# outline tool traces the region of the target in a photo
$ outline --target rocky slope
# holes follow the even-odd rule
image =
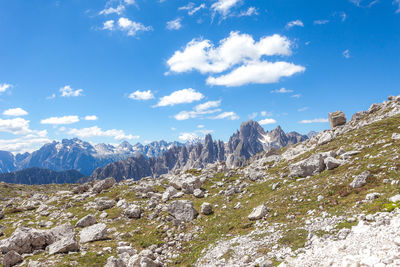
[[[230,167],[240,167],[252,156],[262,151],[268,151],[274,148],[279,148],[307,140],[307,136],[292,132],[286,134],[279,126],[275,129],[269,132],[265,132],[263,128],[255,121],[243,122],[238,131],[231,137],[227,143],[220,141],[213,140],[212,136],[208,134],[205,138],[204,143],[198,143],[194,145],[184,146],[176,146],[166,151],[160,157],[147,159],[139,156],[116,162],[111,163],[103,168],[99,168],[94,171],[90,177],[91,180],[98,179],[103,179],[110,176],[115,177],[118,181],[129,178],[138,179],[148,176],[157,177],[170,171],[185,170],[196,168],[204,168],[208,164],[218,162],[225,162]]]
[[[357,266],[399,266],[400,235],[398,231],[400,208],[400,96],[390,98],[385,103],[372,105],[368,111],[355,114],[349,122],[317,134],[309,140],[283,148],[260,152],[251,158],[240,168],[230,167],[224,162],[211,163],[200,169],[177,170],[173,173],[161,175],[158,179],[146,178],[136,181],[129,179],[116,183],[114,178],[93,181],[82,185],[59,185],[31,186],[0,183],[1,226],[0,249],[4,266],[104,266],[109,267],[144,266]]]

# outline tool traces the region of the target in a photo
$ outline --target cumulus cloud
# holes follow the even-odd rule
[[[3,115],[10,116],[23,116],[28,115],[28,112],[24,110],[21,108],[11,108],[13,109],[8,109],[3,112]]]
[[[138,139],[139,137],[140,136],[130,135],[132,134],[127,134],[122,130],[113,129],[109,130],[103,130],[97,126],[93,126],[93,127],[78,129],[69,129],[68,134],[76,136],[80,138],[99,137],[109,137],[113,138],[117,140],[127,140]]]
[[[295,94],[290,97],[294,98],[298,98],[297,99],[301,97],[301,94]]]
[[[98,120],[98,117],[95,115],[88,115],[84,117],[84,120],[89,121],[94,121]]]
[[[73,97],[82,96],[83,89],[79,89],[75,90],[74,89],[69,86],[71,85],[67,85],[63,87],[59,90],[61,93],[61,97]]]
[[[0,93],[5,93],[3,92],[8,91],[6,90],[12,87],[12,85],[10,84],[4,83],[0,83]]]
[[[119,18],[118,21],[110,20],[109,20],[103,23],[103,30],[108,30],[112,31],[117,30],[124,32],[129,36],[134,36],[139,32],[144,32],[153,30],[154,29],[150,26],[146,26],[139,22],[135,22],[130,20],[130,19],[123,17]]]
[[[203,115],[208,114],[216,113],[221,111],[221,109],[217,109],[220,105],[221,104],[221,100],[217,101],[209,101],[199,105],[195,106],[193,110],[191,111],[181,111],[173,117],[177,120],[185,120],[193,118],[197,118]]]
[[[291,21],[287,23],[286,28],[290,29],[291,28],[296,26],[300,27],[304,27],[304,25],[302,21],[300,20],[293,20],[295,21]]]
[[[169,30],[179,30],[182,26],[181,21],[183,20],[180,18],[176,18],[178,19],[172,20],[167,22],[166,28]]]
[[[74,115],[70,115],[72,116],[53,117],[41,120],[41,124],[60,125],[68,124],[72,124],[78,122],[79,122],[79,117]]]
[[[6,132],[11,133],[15,135],[23,135],[27,134],[32,133],[32,131],[29,127],[29,120],[26,120],[22,118],[16,118],[12,119],[0,119],[0,132]]]
[[[240,117],[234,112],[224,112],[214,117],[211,117],[211,119],[221,119],[238,120]]]
[[[283,61],[271,62],[261,59],[265,56],[287,56],[291,54],[291,43],[287,38],[277,34],[269,36],[263,37],[257,42],[250,35],[237,32],[231,32],[230,36],[220,41],[219,46],[215,47],[210,40],[194,39],[187,44],[182,50],[175,51],[172,57],[168,59],[167,63],[171,72],[179,73],[188,72],[196,70],[203,74],[212,73],[220,73],[228,70],[234,68],[230,73],[217,77],[208,77],[207,84],[212,85],[237,86],[251,83],[260,84],[278,82],[281,77],[286,77],[294,75],[296,73],[305,71],[304,67]]]
[[[188,43],[184,49],[180,51],[176,51],[172,57],[167,61],[170,71],[178,73],[187,72],[196,70],[202,73],[220,73],[238,64],[250,61],[259,60],[262,56],[291,55],[291,42],[285,37],[276,34],[269,36],[263,37],[257,42],[250,35],[237,32],[231,32],[229,37],[221,40],[218,47],[215,47],[210,40],[194,39]]]
[[[218,1],[211,5],[211,10],[215,13],[213,14],[218,13],[224,17],[226,17],[230,12],[232,8],[233,8],[241,2],[241,0],[216,0]]]
[[[115,21],[113,20],[109,20],[103,23],[103,28],[101,29],[106,30],[112,30],[114,29]]]
[[[264,119],[259,121],[260,126],[261,125],[265,125],[272,124],[276,123],[276,120],[272,118],[266,118]]]
[[[289,89],[283,88],[279,88],[281,89],[276,89],[271,91],[271,93],[291,93],[294,91]]]
[[[279,81],[282,77],[289,77],[297,73],[305,72],[305,67],[286,62],[281,61],[277,62],[270,62],[264,61],[262,62],[252,62],[239,67],[226,75],[222,75],[218,77],[210,77],[206,79],[207,84],[212,85],[221,85],[230,87],[237,86],[241,86],[247,84],[262,84],[275,83]]]
[[[119,5],[115,8],[113,7],[109,7],[104,9],[99,12],[99,15],[107,15],[112,14],[114,13],[119,15],[123,13],[125,9],[125,6],[121,4]]]
[[[0,139],[0,150],[8,151],[13,153],[17,153],[32,152],[40,147],[45,144],[52,141],[47,137],[47,130],[42,131],[33,131],[29,134],[17,138],[11,139]]]
[[[143,91],[138,90],[134,92],[133,92],[128,96],[130,99],[137,100],[149,100],[154,98],[154,96],[151,90]]]
[[[328,119],[324,118],[316,118],[318,119],[307,120],[303,120],[298,123],[304,124],[319,123],[327,123],[328,121]]]
[[[188,15],[192,16],[200,10],[206,8],[206,5],[203,3],[198,6],[195,6],[195,5],[192,1],[185,6],[179,7],[178,10],[184,10],[188,12]]]
[[[204,95],[199,92],[198,92],[191,88],[187,88],[189,89],[184,89],[176,91],[167,96],[161,97],[156,107],[168,106],[172,106],[178,104],[191,103],[195,101],[198,101],[204,98]]]

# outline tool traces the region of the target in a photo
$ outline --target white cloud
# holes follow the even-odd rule
[[[187,88],[189,89],[184,89],[176,91],[167,96],[161,97],[156,107],[168,106],[172,106],[177,104],[190,103],[195,102],[193,101],[198,101],[204,98],[203,94],[200,93],[191,88]]]
[[[268,116],[272,116],[272,112],[262,111],[261,112],[261,116],[265,116],[263,117]]]
[[[260,126],[261,125],[265,125],[272,124],[276,123],[276,120],[272,118],[266,118],[264,119],[259,121]]]
[[[323,25],[329,23],[329,20],[315,20],[313,23],[316,25]]]
[[[194,109],[194,110],[198,112],[202,112],[210,109],[213,108],[219,107],[221,103],[221,100],[217,100],[219,101],[209,101],[202,104],[197,105]]]
[[[0,93],[4,93],[7,89],[11,88],[13,86],[10,84],[4,83],[0,83]]]
[[[78,129],[69,129],[68,134],[76,136],[80,138],[99,137],[109,137],[113,138],[117,140],[128,140],[137,139],[140,137],[138,136],[132,135],[130,134],[128,135],[122,130],[113,129],[109,130],[103,130],[97,126],[93,126],[93,127]]]
[[[124,12],[125,8],[125,6],[121,4],[119,5],[115,8],[111,7],[106,8],[99,12],[99,15],[107,15],[115,13],[116,14],[120,15]]]
[[[10,116],[23,116],[28,115],[28,112],[24,110],[21,108],[11,108],[13,109],[8,109],[3,112],[3,115]]]
[[[166,28],[169,30],[179,30],[182,26],[181,21],[183,20],[180,18],[176,18],[178,19],[172,20],[167,22]]]
[[[301,94],[295,94],[290,97],[294,98],[298,98],[297,99],[301,97]]]
[[[215,14],[217,12],[220,14],[224,17],[225,17],[229,14],[231,9],[235,6],[241,2],[241,0],[216,0],[218,1],[211,5],[211,8]]]
[[[230,87],[237,86],[241,86],[247,84],[262,84],[275,83],[279,81],[282,77],[289,77],[297,73],[305,72],[305,67],[286,62],[281,61],[277,62],[270,62],[264,61],[262,62],[252,62],[239,67],[226,75],[222,75],[218,77],[211,77],[207,78],[207,84],[212,85],[221,85]]]
[[[134,92],[133,92],[128,96],[130,99],[137,100],[149,100],[154,98],[154,96],[151,91],[152,90],[142,91],[138,90]]]
[[[346,59],[350,58],[350,51],[351,50],[347,49],[343,52],[343,55]]]
[[[129,20],[130,19],[122,17],[118,19],[118,24],[121,29],[126,32],[128,36],[135,36],[137,32],[144,31],[151,31],[153,27],[149,26],[144,26],[143,24]]]
[[[192,16],[200,10],[207,7],[206,6],[204,3],[203,3],[198,6],[195,6],[195,5],[192,1],[185,6],[179,7],[178,10],[184,10],[188,12],[188,15]]]
[[[283,88],[279,89],[276,89],[270,92],[273,93],[291,93],[294,91],[289,89]]]
[[[291,42],[285,37],[275,34],[270,36],[262,37],[257,43],[250,35],[237,32],[231,32],[229,37],[221,40],[218,47],[215,47],[210,40],[204,40],[194,39],[188,43],[182,51],[175,51],[174,55],[167,61],[170,71],[179,73],[197,70],[202,73],[220,73],[238,64],[242,64],[246,62],[259,60],[262,56],[291,55]]]
[[[13,153],[17,153],[32,152],[40,147],[45,144],[51,142],[51,140],[47,138],[47,132],[48,131],[45,130],[41,131],[35,131],[27,135],[20,137],[12,139],[0,139],[0,150],[8,151]]]
[[[79,89],[75,90],[68,85],[67,85],[63,87],[59,90],[61,93],[61,97],[73,97],[82,96],[83,89]]]
[[[324,118],[316,118],[318,119],[307,120],[303,120],[298,123],[304,124],[319,123],[327,123],[328,121],[328,119]]]
[[[216,116],[211,118],[212,119],[221,119],[238,120],[239,118],[239,116],[234,112],[224,112]]]
[[[309,109],[309,107],[302,107],[304,108],[300,108],[299,107],[298,112],[303,112]]]
[[[98,120],[98,117],[95,115],[88,115],[84,117],[84,120],[89,121],[94,121]]]
[[[200,117],[202,115],[215,113],[221,111],[221,109],[214,109],[220,106],[221,101],[220,100],[218,101],[209,101],[199,105],[195,106],[193,110],[191,111],[182,111],[173,117],[177,120],[186,120],[188,119]]]
[[[304,27],[304,25],[302,21],[300,20],[293,20],[295,21],[291,21],[287,23],[286,28],[288,28],[288,29],[296,26],[300,27]]]
[[[253,112],[253,113],[249,115],[249,119],[253,120],[254,119],[258,116],[258,113],[257,112]]]
[[[203,125],[198,125],[197,128],[202,129],[206,126]]]
[[[6,132],[11,133],[15,135],[23,135],[27,134],[32,133],[32,131],[29,127],[29,120],[26,120],[22,118],[16,118],[12,119],[0,119],[0,132]]]
[[[245,16],[249,16],[258,15],[258,12],[256,8],[254,7],[250,7],[245,11],[240,12],[238,16],[241,17]]]
[[[79,122],[79,117],[74,115],[70,115],[72,116],[55,117],[51,117],[46,119],[41,120],[41,124],[59,125],[68,124],[72,124],[78,122]]]
[[[55,98],[56,98],[56,94],[53,93],[53,94],[45,98],[48,100],[51,100]]]
[[[135,4],[135,0],[124,0],[124,3],[128,5],[134,5]]]
[[[141,32],[150,31],[154,29],[150,26],[146,26],[141,23],[132,21],[128,18],[120,17],[116,23],[114,20],[109,20],[103,23],[103,30],[111,30],[109,31],[119,30],[124,32],[129,36],[134,36],[139,32]]]
[[[109,20],[105,22],[104,21],[103,28],[101,29],[108,30],[112,30],[114,29],[115,21],[113,20]]]
[[[394,0],[393,3],[394,5],[398,5],[398,7],[396,11],[396,13],[400,13],[400,0]]]
[[[343,23],[347,18],[347,14],[344,12],[343,11],[340,15],[342,20]]]

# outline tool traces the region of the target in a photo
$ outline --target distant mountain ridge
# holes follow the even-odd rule
[[[59,172],[54,171],[47,169],[41,169],[36,167],[34,168],[30,168],[19,171],[0,174],[0,181],[2,182],[20,184],[36,185],[58,183],[56,184],[71,183],[75,183],[84,176],[84,175],[79,172],[75,170],[70,170]]]
[[[274,148],[278,148],[304,141],[308,139],[308,135],[302,135],[295,132],[285,133],[280,126],[271,131],[265,131],[259,123],[251,120],[247,122],[242,123],[239,130],[233,134],[227,143],[220,141],[213,140],[210,134],[205,136],[204,142],[186,146],[176,146],[164,152],[161,156],[154,158],[146,158],[141,155],[123,160],[114,162],[107,165],[103,168],[98,168],[90,175],[89,180],[99,179],[103,179],[111,176],[119,180],[130,178],[138,179],[148,176],[157,176],[179,169],[204,168],[207,164],[219,161],[225,161],[229,167],[240,167],[252,156],[262,151],[267,151]]]
[[[132,145],[125,141],[116,146],[105,144],[99,144],[94,146],[87,142],[76,138],[72,139],[64,139],[61,141],[55,141],[44,145],[39,149],[31,153],[18,154],[14,156],[11,152],[0,151],[0,173],[3,173],[22,170],[28,168],[36,167],[56,171],[63,171],[73,169],[78,171],[86,175],[90,175],[96,168],[105,166],[109,163],[141,154],[147,157],[157,157],[170,148],[174,146],[181,146],[185,145],[178,142],[173,142],[169,143],[164,141],[155,142],[145,145],[139,143]]]

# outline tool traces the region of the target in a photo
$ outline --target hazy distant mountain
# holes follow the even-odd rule
[[[213,141],[212,136],[208,134],[203,141],[196,144],[183,146],[174,146],[164,152],[161,156],[154,158],[146,158],[142,156],[138,156],[111,163],[102,168],[97,168],[92,174],[89,179],[103,179],[110,176],[114,177],[118,180],[129,178],[139,179],[146,176],[157,176],[166,173],[171,170],[181,169],[202,168],[209,163],[213,163],[217,161],[226,161],[227,165],[231,167],[238,167],[243,165],[247,159],[261,151],[266,151],[273,148],[278,148],[297,143],[308,139],[307,135],[302,135],[295,132],[285,133],[280,126],[270,132],[266,131],[255,121],[249,121],[243,123],[238,131],[231,137],[227,143],[220,141]]]
[[[0,151],[0,173],[22,170],[28,168],[35,167],[57,171],[63,171],[73,169],[78,171],[86,175],[90,175],[97,167],[103,167],[112,162],[129,158],[137,155],[142,154],[146,157],[157,157],[169,149],[174,146],[183,146],[183,144],[176,142],[168,143],[164,141],[155,142],[145,145],[139,143],[132,145],[127,142],[123,142],[117,146],[103,144],[99,144],[94,146],[75,137],[74,139],[64,139],[60,142],[56,141],[44,145],[38,150],[31,153],[18,154],[15,156],[7,151]]]

